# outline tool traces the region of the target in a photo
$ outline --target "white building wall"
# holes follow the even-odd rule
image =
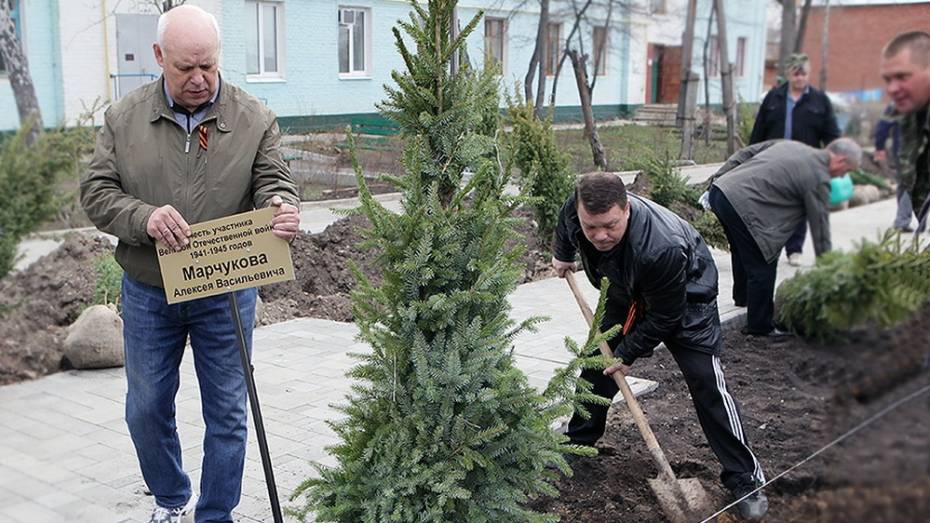
[[[158,14],[152,3],[142,1],[98,0],[59,0],[59,25],[62,59],[62,75],[64,94],[64,117],[67,124],[72,124],[95,107],[94,120],[98,125],[102,120],[102,111],[108,106],[114,95],[113,79],[109,76],[118,72],[117,57],[116,14],[132,13]],[[216,15],[222,32],[221,0],[189,0],[188,4],[197,5]]]

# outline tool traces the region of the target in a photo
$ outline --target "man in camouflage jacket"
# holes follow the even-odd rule
[[[897,109],[902,113],[901,126],[901,146],[899,157],[901,183],[911,196],[913,207],[922,224],[926,218],[927,211],[924,207],[930,195],[930,46],[930,33],[923,31],[913,31],[900,34],[890,41],[883,49],[880,72],[886,84],[886,91]]]

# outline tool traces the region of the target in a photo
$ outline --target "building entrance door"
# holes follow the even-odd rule
[[[152,14],[116,14],[116,28],[118,73],[111,75],[114,85],[114,98],[118,99],[133,90],[157,78],[162,72],[156,61],[152,47],[157,37],[157,25],[158,15]]]

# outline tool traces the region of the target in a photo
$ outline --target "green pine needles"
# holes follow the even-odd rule
[[[519,252],[506,241],[514,235],[511,212],[521,201],[503,193],[507,177],[498,160],[486,117],[499,102],[494,72],[469,69],[462,44],[481,18],[481,12],[454,38],[450,34],[456,0],[430,0],[425,8],[414,2],[411,19],[400,24],[417,48],[412,54],[397,30],[394,35],[408,71],[393,73],[397,88],[387,88],[388,99],[380,108],[402,126],[406,146],[403,160],[407,175],[394,181],[403,188],[403,213],[395,214],[374,201],[356,164],[361,210],[373,223],[365,243],[378,248],[383,281],[377,288],[356,269],[359,282],[353,294],[353,308],[361,338],[373,348],[347,376],[355,381],[340,420],[329,423],[341,441],[328,449],[337,462],[334,467],[316,466],[320,477],[306,480],[292,496],[304,505],[290,512],[304,521],[312,513],[315,520],[353,523],[408,522],[551,522],[558,517],[526,509],[526,501],[541,495],[555,495],[553,466],[569,474],[562,452],[590,453],[564,444],[566,438],[551,431],[550,424],[585,401],[606,402],[583,385],[576,394],[577,374],[584,367],[604,367],[603,357],[587,357],[611,332],[591,335],[583,348],[566,340],[573,357],[540,394],[516,367],[511,353],[513,336],[540,321],[534,318],[516,326],[509,316],[508,294],[517,286]],[[457,55],[457,68],[449,67]]]
[[[537,223],[538,235],[541,244],[547,249],[551,246],[561,207],[574,190],[574,176],[569,163],[569,156],[558,150],[550,118],[540,120],[535,117],[532,101],[523,102],[516,90],[515,100],[508,97],[508,113],[513,129],[507,142],[511,160],[520,171],[519,185],[522,193],[528,196]]]
[[[779,319],[785,326],[810,338],[824,342],[843,341],[854,329],[888,327],[906,319],[930,299],[930,250],[917,239],[904,240],[899,232],[889,231],[877,242],[864,241],[854,252],[832,251],[821,256],[812,270],[797,274],[783,283],[778,288]]]

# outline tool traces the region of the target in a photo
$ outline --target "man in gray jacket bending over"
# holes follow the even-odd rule
[[[794,141],[774,140],[752,145],[737,152],[714,174],[709,192],[710,207],[720,220],[730,244],[734,282],[733,297],[737,306],[747,306],[747,325],[743,332],[750,335],[780,337],[788,334],[776,328],[774,322],[774,295],[778,255],[792,233],[807,216],[816,256],[831,250],[829,222],[830,180],[858,167],[862,154],[860,146],[848,138],[838,138],[822,150]]]

